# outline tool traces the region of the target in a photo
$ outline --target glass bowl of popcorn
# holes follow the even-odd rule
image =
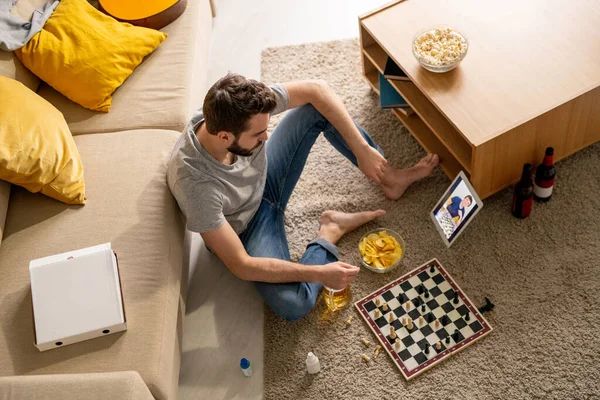
[[[413,39],[412,50],[414,56],[424,68],[432,72],[441,73],[447,72],[457,67],[460,62],[465,58],[469,45],[466,36],[456,30],[444,25],[440,25],[422,30],[416,33]]]

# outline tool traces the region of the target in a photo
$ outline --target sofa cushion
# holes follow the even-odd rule
[[[8,208],[10,193],[11,184],[7,182],[0,179],[0,242],[1,244],[5,224],[5,220]]]
[[[205,79],[207,68],[209,42],[212,25],[211,12],[209,0],[189,0],[186,10],[179,18],[161,30],[168,34],[168,39],[157,48],[113,94],[112,107],[110,112],[106,114],[88,110],[72,102],[45,84],[40,85],[39,94],[63,112],[73,134],[109,132],[120,130],[155,128],[181,131],[190,118],[192,111],[200,106],[197,99],[205,94]]]
[[[0,50],[0,76],[4,76],[19,81],[32,90],[36,92],[41,80],[28,70],[17,58],[14,54],[14,52],[9,52]]]
[[[96,9],[84,0],[62,0],[41,30],[26,44],[14,52],[26,67],[47,83],[73,101],[91,110],[107,112],[111,109],[112,94],[134,71],[147,55],[153,52],[166,38],[166,34],[150,29],[119,22]]]
[[[85,204],[85,194],[84,171],[76,145],[62,114],[48,102],[16,80],[0,76],[0,179],[19,185],[32,192],[40,192],[57,200],[70,204]]]
[[[181,321],[187,284],[187,271],[182,271],[182,248],[184,229],[177,205],[166,184],[166,163],[179,134],[173,131],[151,130],[136,130],[98,135],[81,135],[74,138],[85,166],[87,204],[83,207],[69,206],[13,185],[0,256],[0,376],[137,370],[157,399],[176,399],[181,347]],[[33,345],[31,294],[28,265],[32,259],[99,244],[110,241],[118,257],[128,330],[40,353]]]

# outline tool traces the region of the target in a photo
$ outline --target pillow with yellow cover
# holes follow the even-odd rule
[[[39,192],[67,204],[85,204],[85,186],[83,174],[83,168],[77,148],[63,115],[51,104],[16,80],[0,76],[0,179],[21,186],[34,193]]]
[[[119,22],[97,10],[85,0],[62,0],[44,26],[25,46],[14,52],[26,67],[48,84],[71,100],[91,110],[108,112],[111,106],[112,94],[131,74],[144,58],[155,50],[167,37],[165,33],[150,29]]]

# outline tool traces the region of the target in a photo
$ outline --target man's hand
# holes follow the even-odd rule
[[[333,262],[320,267],[321,271],[321,283],[330,288],[338,290],[346,287],[354,280],[359,272],[359,268],[342,262],[336,261],[338,262]]]
[[[364,150],[356,154],[358,164],[359,168],[368,178],[373,180],[380,184],[383,177],[385,168],[387,167],[387,161],[377,150],[370,146],[367,146]]]

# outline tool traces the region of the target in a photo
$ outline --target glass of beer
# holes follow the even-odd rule
[[[325,303],[330,311],[335,311],[340,310],[346,308],[350,304],[351,300],[351,296],[350,285],[342,289],[334,289],[323,286]]]

